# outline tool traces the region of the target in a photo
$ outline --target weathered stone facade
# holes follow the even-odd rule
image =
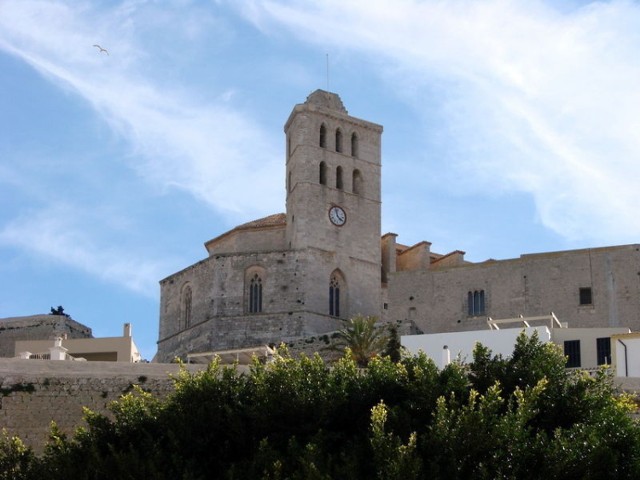
[[[296,105],[286,123],[286,212],[244,224],[205,243],[209,257],[161,281],[161,305],[158,361],[169,361],[175,356],[283,342],[293,344],[334,331],[341,326],[340,320],[359,314],[380,316],[386,322],[405,322],[426,333],[485,329],[487,317],[502,318],[545,315],[553,312],[572,327],[623,326],[640,332],[640,256],[637,245],[526,255],[517,259],[471,263],[464,259],[464,252],[456,250],[445,255],[432,252],[429,241],[410,246],[397,243],[394,232],[380,236],[381,198],[381,126],[348,115],[338,95],[319,90],[311,94],[304,104]],[[336,306],[336,287],[339,291],[339,302]]]
[[[63,433],[70,434],[83,424],[83,406],[99,413],[108,413],[107,404],[133,389],[133,385],[140,385],[144,390],[161,397],[173,390],[173,381],[170,376],[179,372],[178,364],[125,364],[113,362],[83,362],[7,359],[0,359],[0,429],[6,429],[9,435],[17,435],[28,445],[40,452],[48,439],[51,422],[54,421]],[[204,366],[188,365],[190,371],[200,370]]]
[[[23,340],[50,340],[56,337],[77,338],[92,338],[92,330],[88,327],[77,322],[65,315],[57,315],[44,314],[20,317],[13,317],[5,318],[0,321],[0,357],[15,357],[14,349],[16,341]]]
[[[161,281],[160,329],[157,360],[163,362],[191,353],[231,349],[264,344],[287,342],[336,330],[340,327],[340,320],[356,314],[380,315],[381,274],[379,252],[380,212],[380,138],[383,127],[349,116],[337,95],[318,90],[309,96],[306,102],[295,107],[285,126],[286,142],[286,213],[273,215],[238,227],[205,243],[209,257]]]
[[[388,309],[385,316],[390,319],[412,319],[424,333],[433,333],[485,329],[487,317],[506,318],[543,315],[552,312],[563,322],[567,322],[571,327],[627,327],[640,332],[640,245],[620,246],[524,255],[516,259],[469,264],[461,261],[456,265],[441,266],[437,260],[424,269],[389,272]],[[484,305],[480,312],[472,312],[469,305],[470,293],[482,293]]]

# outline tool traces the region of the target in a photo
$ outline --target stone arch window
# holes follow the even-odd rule
[[[336,170],[336,188],[339,189],[343,189],[343,170],[341,166],[338,166]]]
[[[344,302],[346,290],[346,282],[338,269],[330,275],[329,294],[329,316],[340,317],[341,315],[341,303]]]
[[[247,270],[245,277],[245,283],[246,311],[249,313],[261,313],[263,310],[263,292],[265,281],[265,271],[260,267],[252,267]]]
[[[343,151],[342,132],[339,128],[336,130],[335,137],[335,148],[336,152],[341,152]]]
[[[362,193],[362,177],[361,172],[357,169],[356,168],[353,172],[352,177],[352,191],[354,194],[361,195]]]
[[[356,133],[354,132],[351,137],[351,155],[354,157],[358,157],[359,152],[358,151],[358,137]]]
[[[181,317],[180,322],[182,329],[190,327],[191,323],[192,311],[192,289],[189,283],[183,286],[181,297]]]
[[[319,182],[322,186],[327,184],[326,174],[327,170],[326,163],[322,161],[319,166]]]
[[[320,128],[319,139],[319,146],[322,148],[326,148],[326,134],[327,130],[325,125],[323,123]]]
[[[477,316],[485,314],[485,294],[484,290],[475,290],[473,291],[469,291],[467,295],[468,313],[469,316]]]

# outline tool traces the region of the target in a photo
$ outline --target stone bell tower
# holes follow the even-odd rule
[[[286,208],[287,224],[286,237],[287,247],[293,250],[309,249],[323,266],[309,275],[317,285],[308,285],[309,291],[317,291],[319,309],[329,304],[329,315],[344,317],[357,314],[380,315],[381,144],[382,126],[349,115],[338,95],[321,90],[317,90],[307,97],[306,102],[295,106],[285,126],[286,140]]]

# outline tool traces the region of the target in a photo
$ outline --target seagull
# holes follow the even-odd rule
[[[104,52],[105,53],[108,55],[109,55],[109,52],[104,48],[99,45],[95,44],[93,46],[98,48],[100,53]]]

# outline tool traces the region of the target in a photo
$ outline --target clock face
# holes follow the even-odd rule
[[[346,213],[341,207],[337,206],[332,206],[329,211],[329,218],[332,223],[337,226],[343,226],[346,222]]]

